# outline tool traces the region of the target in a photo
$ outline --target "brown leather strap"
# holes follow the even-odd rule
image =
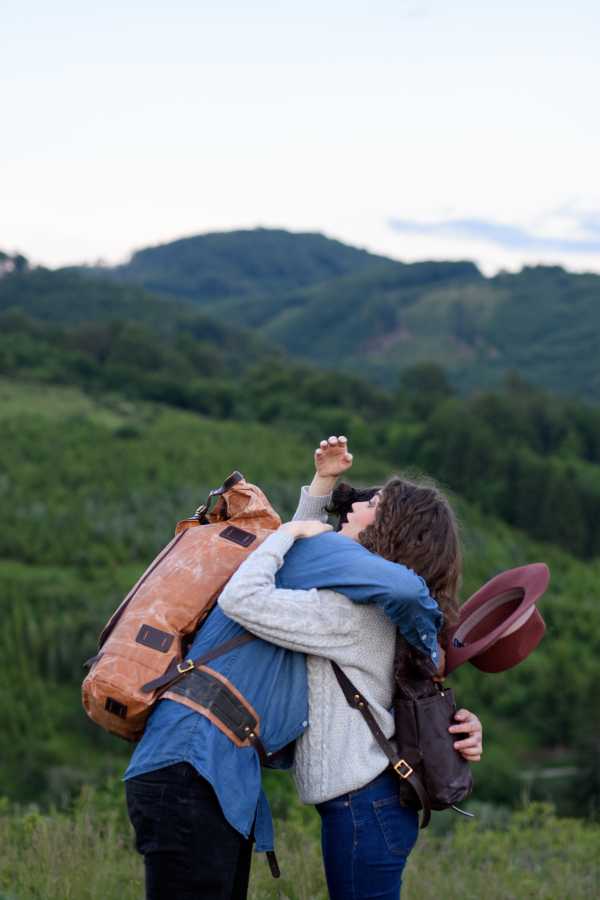
[[[275,853],[274,851],[266,851],[266,856],[270,867],[271,873],[274,878],[279,878],[281,873],[278,864]]]
[[[189,659],[177,664],[174,659],[164,675],[142,686],[141,691],[145,693],[156,690],[169,688],[176,683],[190,671],[214,659],[257,639],[255,635],[245,632],[236,637],[216,647],[193,660]]]
[[[401,758],[389,740],[386,738],[370,710],[368,702],[364,696],[359,692],[337,663],[331,661],[332,668],[340,686],[349,705],[360,712],[379,745],[386,755],[396,773],[410,784],[418,796],[423,808],[423,815],[420,827],[425,828],[429,824],[431,813],[431,807],[429,798],[421,781],[407,762]]]
[[[193,518],[202,519],[209,509],[213,498],[223,494],[236,484],[244,480],[244,476],[236,470],[223,483],[220,488],[211,491],[205,504],[199,507]]]
[[[255,733],[249,733],[248,739],[256,751],[260,761],[261,767],[266,765],[270,760],[265,747],[260,737]]]

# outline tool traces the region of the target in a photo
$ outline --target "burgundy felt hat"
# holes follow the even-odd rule
[[[527,657],[540,641],[545,631],[545,624],[534,603],[546,592],[549,580],[549,569],[544,563],[536,563],[504,572],[493,578],[464,603],[460,610],[460,622],[450,632],[446,653],[446,675],[467,661],[480,670],[489,673],[497,673],[510,669]]]

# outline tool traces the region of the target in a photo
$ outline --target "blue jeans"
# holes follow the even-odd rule
[[[399,900],[403,873],[408,856],[416,842],[418,834],[418,814],[399,805],[397,777],[392,771],[387,771],[361,789],[316,806],[322,821],[322,850],[330,900]]]

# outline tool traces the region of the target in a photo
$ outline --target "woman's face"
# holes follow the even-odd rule
[[[348,514],[347,520],[340,529],[340,533],[358,542],[359,542],[359,534],[367,527],[374,523],[376,513],[377,505],[380,499],[380,492],[369,500],[362,502],[357,502],[352,504],[352,512]]]

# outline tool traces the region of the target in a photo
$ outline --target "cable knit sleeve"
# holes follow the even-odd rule
[[[330,503],[332,495],[331,493],[325,496],[315,496],[308,494],[308,486],[302,486],[299,503],[296,511],[293,517],[293,521],[319,520],[325,523],[327,520],[327,513],[324,508]]]
[[[286,532],[278,531],[269,537],[242,565],[227,584],[219,600],[219,605],[228,616],[261,638],[291,650],[335,658],[340,654],[341,661],[345,658],[345,651],[355,645],[360,629],[360,619],[356,611],[361,608],[351,604],[345,596],[332,591],[279,589],[275,585],[275,574],[282,564],[284,556],[293,543],[293,538]]]

